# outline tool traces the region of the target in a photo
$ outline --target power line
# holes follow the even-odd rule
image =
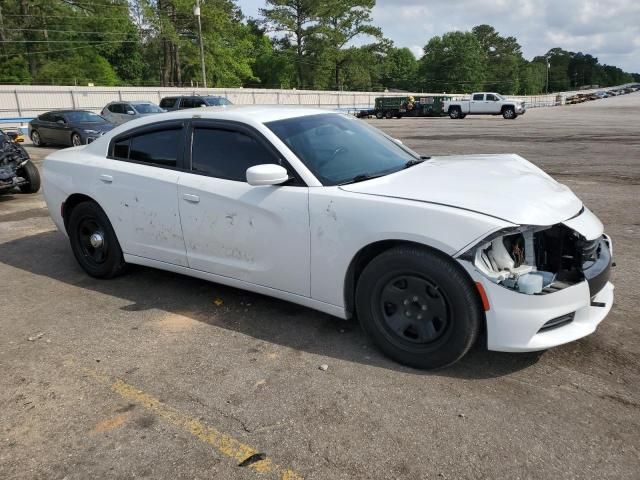
[[[59,30],[44,28],[20,28],[18,29],[5,29],[5,31],[10,32],[18,32],[31,31],[36,32],[59,33],[87,34],[115,35],[128,35],[137,33],[135,32],[124,32],[88,31],[66,30]]]
[[[19,56],[56,53],[82,49],[87,48],[92,48],[96,46],[105,45],[115,43],[123,43],[119,41],[104,41],[97,44],[89,45],[85,45],[77,47],[71,47],[62,49],[48,50],[42,50],[30,52],[21,52],[12,54],[8,54],[0,55],[0,58],[5,58]]]
[[[0,42],[0,44],[7,43],[82,43],[87,44],[104,43],[104,40],[5,40]],[[109,43],[139,43],[139,40],[113,40]]]

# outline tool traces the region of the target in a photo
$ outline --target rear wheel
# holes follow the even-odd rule
[[[378,119],[382,119],[383,117],[384,116],[382,111],[378,111],[375,113],[375,117]]]
[[[391,111],[387,111],[385,114],[385,118],[388,119],[392,119],[394,115],[395,114]]]
[[[19,187],[20,191],[23,193],[36,193],[40,188],[41,182],[39,172],[36,166],[29,160],[22,166],[18,173],[21,176],[26,179],[28,183]]]
[[[477,294],[472,283],[460,268],[444,255],[424,248],[407,246],[394,248],[379,255],[366,266],[358,281],[356,292],[356,310],[362,326],[381,350],[389,357],[403,364],[418,368],[438,368],[454,363],[467,353],[477,338],[482,318],[482,314]]]
[[[81,136],[77,133],[73,133],[71,137],[71,143],[73,147],[82,145],[82,141]]]
[[[451,108],[449,111],[449,115],[451,119],[459,119],[461,116],[461,112],[459,108]]]
[[[112,278],[123,272],[126,265],[123,258],[123,254],[114,231],[107,216],[101,208],[94,202],[84,202],[77,205],[70,214],[67,228],[73,253],[80,265],[89,275],[99,278]]]

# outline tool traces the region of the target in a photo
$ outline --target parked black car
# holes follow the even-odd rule
[[[160,103],[160,108],[169,111],[192,108],[195,108],[211,106],[218,106],[223,107],[233,104],[227,98],[220,96],[171,96],[171,97],[163,97]]]
[[[89,111],[79,110],[61,110],[44,113],[29,123],[29,136],[35,146],[42,146],[46,144],[77,146],[89,143],[115,127],[101,116]]]
[[[34,164],[32,163],[28,154],[24,148],[1,130],[0,131],[0,194],[9,192],[17,188],[23,193],[36,193],[40,187],[40,178],[38,170]]]

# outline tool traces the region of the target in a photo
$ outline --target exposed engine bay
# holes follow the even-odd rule
[[[602,288],[608,279],[611,262],[610,245],[605,236],[588,242],[578,233],[564,225],[560,224],[549,227],[523,227],[515,231],[499,234],[489,239],[475,250],[474,265],[490,280],[507,288],[526,294],[549,294],[587,280],[593,296]]]

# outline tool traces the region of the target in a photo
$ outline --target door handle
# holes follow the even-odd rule
[[[183,194],[183,199],[189,202],[194,203],[199,203],[200,199],[201,198],[197,195],[191,194],[184,193],[186,194]]]
[[[111,175],[101,174],[100,177],[99,177],[102,182],[107,183],[111,183],[113,182],[113,178]]]

